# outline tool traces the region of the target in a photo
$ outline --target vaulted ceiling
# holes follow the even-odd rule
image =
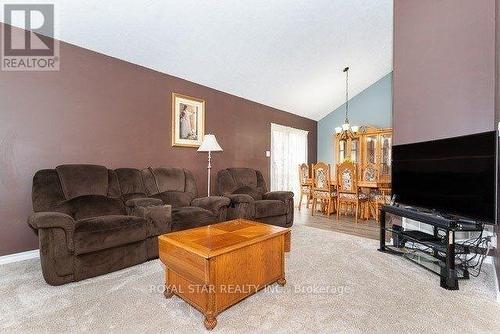
[[[356,95],[392,70],[392,0],[168,0],[145,1],[129,0],[91,0],[81,1],[53,0],[56,10],[56,38],[86,48],[166,73],[312,119],[318,120],[341,105],[345,98],[345,79],[342,69],[350,65],[351,96]]]

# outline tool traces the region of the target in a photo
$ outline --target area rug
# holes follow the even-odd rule
[[[246,299],[219,315],[214,333],[323,333],[461,333],[465,332],[484,333],[500,333],[500,305],[496,301],[493,265],[485,265],[482,276],[466,281],[460,281],[460,291],[448,291],[440,288],[438,277],[396,256],[377,252],[377,241],[298,225],[293,227],[292,250],[286,257],[286,287],[273,285]],[[168,300],[163,297],[163,268],[160,261],[156,260],[103,276],[57,287],[48,286],[42,278],[39,260],[29,260],[0,266],[0,333],[66,333],[73,332],[114,333],[187,333],[206,332],[201,314],[175,296]]]

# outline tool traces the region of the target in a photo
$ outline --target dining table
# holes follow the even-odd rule
[[[370,181],[362,180],[358,180],[357,184],[358,188],[373,189],[390,189],[391,187],[391,181],[389,180],[380,180]],[[370,214],[370,210],[365,210],[365,212],[362,212],[361,217],[367,219],[369,218]],[[333,188],[337,186],[337,181],[336,179],[332,179],[331,178],[330,183],[332,187]],[[312,186],[313,184],[313,179],[309,177],[306,181],[308,185]],[[372,217],[375,218],[377,217]]]
[[[362,188],[366,188],[377,189],[375,188],[384,189],[391,188],[391,181],[389,180],[382,180],[372,181],[358,180],[357,185],[358,183],[358,187]],[[333,187],[337,185],[337,181],[336,179],[332,179],[331,178],[330,183]],[[309,178],[308,180],[307,178],[307,184],[311,185],[312,187],[313,182],[313,178]]]

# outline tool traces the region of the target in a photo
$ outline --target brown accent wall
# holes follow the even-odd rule
[[[472,1],[468,0],[394,0],[394,35],[393,110],[394,144],[412,143],[494,130],[495,50],[495,0]]]
[[[29,228],[26,221],[32,210],[31,197],[32,176],[37,170],[67,163],[87,163],[100,164],[113,168],[123,167],[176,166],[187,168],[194,172],[200,195],[206,196],[206,175],[207,153],[199,153],[193,148],[171,147],[171,93],[176,92],[204,99],[206,103],[206,132],[215,133],[224,152],[213,154],[212,181],[219,169],[232,166],[245,166],[262,170],[265,177],[269,182],[270,161],[265,156],[265,151],[270,149],[270,123],[277,123],[309,131],[309,162],[316,161],[316,130],[317,122],[194,83],[68,44],[61,43],[61,67],[59,72],[0,72],[0,255],[38,248],[36,235]]]

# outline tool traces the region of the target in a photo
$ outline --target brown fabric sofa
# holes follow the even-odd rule
[[[160,200],[147,198],[145,193],[128,187],[124,179],[128,178],[122,170],[112,171],[103,166],[91,165],[63,165],[53,169],[40,170],[34,175],[32,196],[34,213],[29,218],[29,225],[37,231],[39,238],[40,253],[43,275],[48,284],[57,285],[80,280],[117,270],[140,263],[158,256],[157,236],[170,231],[171,219],[171,207],[163,205]],[[135,176],[140,178],[141,174],[138,170]],[[123,194],[120,185],[127,190]]]
[[[231,202],[228,212],[228,219],[241,218],[247,218],[278,226],[289,227],[293,224],[294,207],[293,202],[293,192],[287,191],[280,191],[268,192],[266,183],[260,171],[248,168],[228,168],[218,172],[217,177],[217,189],[219,194],[229,198]]]
[[[225,197],[215,196],[197,198],[197,189],[194,177],[192,173],[186,169],[169,167],[161,167],[159,168],[149,168],[142,170],[144,182],[148,196],[154,198],[161,199],[164,204],[168,204],[172,206],[172,220],[171,231],[175,231],[207,225],[219,222],[226,220],[227,208],[230,203],[229,199]]]

